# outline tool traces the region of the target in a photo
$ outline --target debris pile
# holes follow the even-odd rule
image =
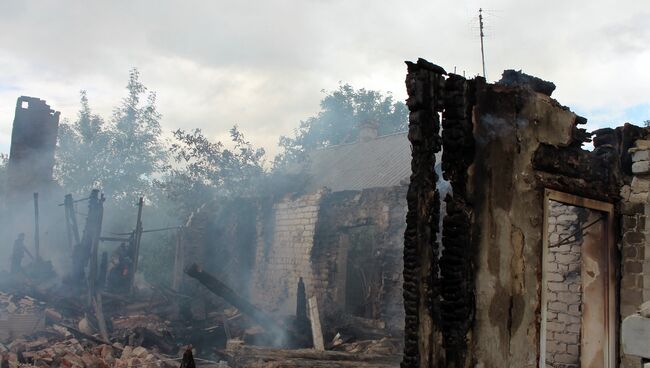
[[[173,359],[167,358],[140,346],[136,347],[127,346],[122,348],[119,344],[112,345],[102,344],[94,346],[86,345],[72,336],[53,341],[43,337],[30,341],[23,339],[18,339],[12,342],[2,354],[3,360],[7,361],[10,367],[30,365],[40,367],[69,367],[74,368],[95,367],[99,368],[108,367],[134,367],[138,366],[159,367],[176,367]]]
[[[321,317],[316,297],[307,298],[303,281],[299,280],[295,315],[273,315],[250,302],[247,298],[196,264],[186,268],[185,273],[196,284],[194,289],[171,288],[136,282],[139,237],[143,231],[140,221],[142,204],[140,199],[137,229],[127,238],[101,237],[101,225],[104,197],[95,189],[88,198],[89,206],[83,237],[70,236],[71,262],[70,272],[62,277],[62,285],[54,285],[58,277],[38,278],[19,262],[15,262],[14,280],[0,284],[0,368],[24,366],[83,368],[122,367],[193,367],[207,363],[213,367],[305,367],[320,366],[343,367],[393,367],[399,362],[401,339],[390,338],[383,321],[357,317],[341,312]],[[114,249],[110,268],[106,251],[99,260],[99,240],[121,242]],[[70,206],[73,199],[66,197],[65,205]],[[70,230],[73,235],[76,231],[73,225]],[[69,207],[67,213],[75,213]]]
[[[29,296],[17,297],[10,294],[4,293],[0,291],[0,311],[6,311],[7,313],[24,315],[27,314],[33,314],[38,313],[43,311],[45,303],[37,301]]]

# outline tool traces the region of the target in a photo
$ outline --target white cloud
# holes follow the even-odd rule
[[[598,121],[619,120],[626,109],[646,102],[650,92],[650,59],[647,3],[643,0],[616,2],[596,0],[525,2],[511,0],[477,1],[406,1],[282,0],[258,2],[149,0],[97,2],[70,0],[54,2],[18,1],[0,2],[0,145],[0,150],[7,148],[16,97],[23,94],[44,98],[67,119],[75,119],[79,90],[87,88],[93,109],[107,117],[123,94],[130,67],[139,67],[144,84],[157,92],[165,129],[199,127],[214,138],[226,138],[228,128],[237,122],[252,142],[274,152],[279,135],[290,133],[299,121],[317,112],[322,89],[333,90],[340,81],[367,88],[392,91],[397,99],[404,99],[405,61],[423,57],[452,71],[474,75],[481,71],[476,15],[479,7],[486,8],[486,57],[489,80],[497,79],[503,69],[515,68],[555,82],[558,87],[555,95],[562,103],[583,111],[598,111]]]

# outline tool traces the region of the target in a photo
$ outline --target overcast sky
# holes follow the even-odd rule
[[[340,81],[359,87],[389,91],[400,101],[406,98],[404,83],[406,68],[403,61],[423,57],[449,70],[472,76],[481,71],[477,16],[479,7],[485,8],[487,80],[498,79],[503,69],[516,68],[556,83],[555,98],[591,121],[589,127],[614,126],[626,121],[639,124],[650,117],[650,7],[647,1],[572,0],[414,1],[353,0],[219,1],[114,0],[100,1],[20,1],[0,0],[0,152],[7,152],[16,99],[20,94],[46,99],[53,108],[62,112],[62,118],[75,120],[80,89],[87,90],[92,108],[106,118],[124,94],[129,68],[137,67],[145,84],[157,94],[164,129],[199,127],[215,139],[224,139],[230,126],[237,123],[251,141],[275,154],[278,136],[289,134],[299,121],[316,113],[324,90],[334,90]]]

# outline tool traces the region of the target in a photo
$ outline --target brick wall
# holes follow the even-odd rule
[[[619,246],[621,251],[620,310],[621,321],[626,317],[634,313],[644,301],[650,300],[650,257],[645,256],[650,254],[650,245],[646,239],[647,229],[646,223],[649,212],[650,174],[650,140],[636,140],[635,147],[628,150],[632,155],[632,169],[633,177],[630,185],[623,186],[621,193],[622,201],[621,205],[620,242]],[[621,348],[621,367],[639,367],[639,358],[625,355]]]
[[[345,310],[346,275],[349,250],[358,239],[353,233],[371,231],[372,243],[363,259],[355,260],[366,272],[369,279],[373,270],[378,270],[372,295],[373,313],[366,317],[384,320],[389,328],[397,333],[403,331],[404,315],[402,295],[403,239],[406,204],[406,187],[392,187],[330,193],[326,191],[295,197],[286,198],[274,204],[270,213],[261,214],[258,220],[257,249],[250,293],[253,302],[265,310],[282,314],[295,314],[296,285],[299,277],[303,277],[307,296],[317,295],[323,316]]]
[[[581,248],[582,238],[579,232],[577,236],[571,236],[581,228],[583,220],[579,208],[550,200],[548,222],[549,244],[546,268],[548,305],[546,335],[546,366],[556,368],[580,367],[580,359],[581,304],[582,300],[581,277]]]
[[[258,234],[258,242],[253,273],[251,289],[251,297],[253,302],[264,310],[284,314],[295,314],[296,290],[299,277],[303,277],[308,297],[313,294],[312,289],[313,281],[310,257],[321,198],[325,191],[321,191],[296,197],[288,197],[274,204],[271,213],[259,221],[258,227],[263,228]],[[271,224],[264,225],[267,220]]]

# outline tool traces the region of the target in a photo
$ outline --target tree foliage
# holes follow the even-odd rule
[[[160,115],[156,108],[156,93],[147,93],[147,89],[139,79],[139,72],[134,68],[130,73],[126,96],[114,110],[113,115],[108,123],[91,111],[86,92],[81,92],[81,107],[76,121],[72,123],[64,123],[60,126],[57,158],[56,177],[67,191],[80,195],[86,194],[93,188],[101,188],[108,195],[119,200],[125,198],[150,192],[153,179],[166,168],[167,160],[166,150],[161,138]]]
[[[321,109],[317,115],[302,121],[292,137],[284,136],[280,138],[280,145],[285,151],[275,160],[277,164],[302,158],[305,152],[319,148],[358,141],[359,125],[367,122],[377,124],[379,136],[406,130],[408,119],[408,110],[404,103],[394,101],[390,92],[385,94],[374,90],[356,89],[348,84],[341,84],[338,89],[327,93],[320,103]]]
[[[56,176],[63,187],[75,194],[83,195],[89,193],[91,189],[100,186],[109,171],[107,167],[108,159],[106,155],[108,146],[110,142],[110,132],[105,129],[104,121],[97,115],[93,114],[90,108],[86,91],[80,91],[80,105],[77,120],[72,123],[65,122],[59,126],[57,157],[55,171]]]
[[[256,193],[256,189],[265,176],[264,161],[265,151],[252,145],[239,130],[236,125],[229,130],[233,148],[227,148],[221,141],[213,142],[198,129],[189,132],[179,129],[174,132],[175,140],[171,147],[171,152],[175,161],[175,165],[166,181],[162,183],[170,198],[186,210],[196,208],[201,204],[216,197],[234,197],[251,196]]]

